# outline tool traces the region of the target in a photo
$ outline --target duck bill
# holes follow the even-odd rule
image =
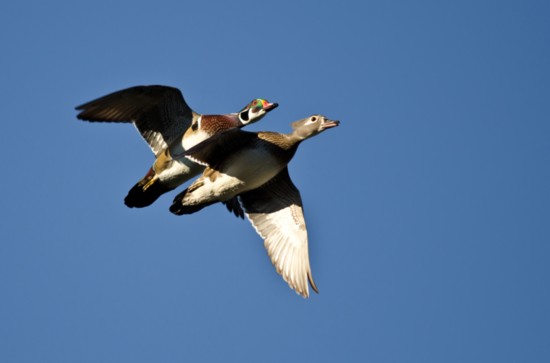
[[[336,120],[328,120],[327,118],[323,124],[323,130],[335,127],[339,125],[340,121]]]
[[[278,107],[278,103],[267,103],[264,105],[264,109],[267,113],[268,112]]]

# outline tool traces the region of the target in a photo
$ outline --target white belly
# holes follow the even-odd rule
[[[285,165],[278,162],[269,154],[262,150],[246,150],[246,152],[238,153],[229,157],[223,164],[220,171],[214,173],[212,177],[203,175],[198,182],[203,184],[185,196],[184,204],[190,205],[213,202],[214,201],[226,201],[237,195],[247,191],[255,189],[264,184],[275,176],[283,169]]]
[[[160,180],[170,186],[175,187],[180,185],[194,177],[200,174],[204,169],[204,167],[191,161],[186,158],[181,159],[172,161],[170,167],[166,168],[159,173],[158,176]]]
[[[173,187],[177,187],[190,179],[200,174],[204,169],[204,167],[187,159],[184,155],[184,151],[192,147],[208,138],[208,134],[202,131],[191,132],[189,129],[185,136],[171,144],[169,150],[169,155],[155,164],[155,170],[160,180],[167,185]]]

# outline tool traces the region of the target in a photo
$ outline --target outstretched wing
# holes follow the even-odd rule
[[[194,113],[185,101],[181,92],[176,88],[166,86],[155,85],[151,86],[136,86],[115,92],[76,107],[81,112],[77,115],[78,119],[89,121],[112,122],[133,122],[156,156],[166,148],[175,138],[183,134],[192,123]]]
[[[288,173],[288,169],[284,168],[281,172],[267,183],[256,189],[242,194],[238,196],[245,213],[257,232],[264,240],[264,245],[273,264],[277,271],[293,290],[304,297],[309,297],[308,281],[314,291],[318,292],[312,277],[308,252],[308,239],[300,194],[298,190],[292,182]]]

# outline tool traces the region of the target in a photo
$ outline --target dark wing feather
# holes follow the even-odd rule
[[[238,197],[234,197],[229,200],[222,203],[225,205],[229,212],[233,213],[237,218],[244,218],[244,212],[238,200]]]
[[[77,115],[78,119],[90,121],[113,122],[133,122],[143,137],[156,155],[167,147],[172,141],[185,132],[192,122],[194,113],[185,101],[181,92],[176,88],[166,86],[154,85],[152,86],[136,86],[115,92],[76,107],[81,112]]]
[[[240,149],[255,142],[258,138],[256,133],[252,132],[243,131],[238,128],[232,128],[214,135],[184,152],[184,155],[189,159],[199,164],[213,168],[225,158]]]
[[[246,213],[272,213],[288,207],[288,206],[294,204],[302,208],[302,202],[300,192],[293,183],[290,178],[287,166],[269,181],[260,187],[256,189],[243,193],[239,195],[240,201],[244,204]]]
[[[308,239],[300,194],[298,190],[292,182],[288,173],[286,166],[278,175],[262,186],[254,190],[242,194],[238,196],[246,215],[257,232],[264,240],[264,244],[273,265],[286,282],[299,294],[305,297],[309,296],[308,283],[317,293],[318,291],[312,277],[308,252]]]

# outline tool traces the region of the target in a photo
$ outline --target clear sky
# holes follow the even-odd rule
[[[1,154],[3,168],[0,236],[0,362],[198,362],[202,361],[311,362],[550,362],[550,4],[546,1],[218,1],[111,1],[4,1],[0,6],[0,89],[3,131]],[[177,217],[167,212],[175,191],[144,210],[128,209],[122,202],[129,188],[143,176],[153,161],[152,153],[131,125],[93,124],[76,120],[74,106],[116,90],[139,84],[165,84],[180,88],[191,107],[202,113],[233,113],[258,96],[280,104],[279,108],[248,129],[288,132],[292,121],[317,113],[341,120],[341,125],[302,144],[288,170],[302,194],[310,238],[310,261],[320,294],[305,300],[295,294],[273,270],[262,243],[248,222],[236,219],[218,204],[191,216]]]

